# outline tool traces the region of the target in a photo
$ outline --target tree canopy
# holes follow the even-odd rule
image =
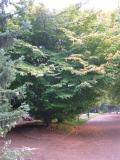
[[[17,30],[19,31],[14,40],[14,44],[7,48],[6,56],[10,56],[11,61],[17,61],[18,59],[22,59],[19,63],[15,63],[15,68],[17,71],[16,79],[12,83],[10,87],[13,89],[20,87],[24,84],[26,87],[26,94],[25,101],[30,107],[30,114],[38,119],[43,119],[47,126],[52,119],[58,119],[58,121],[62,121],[67,118],[71,117],[89,110],[103,103],[114,103],[118,105],[120,104],[119,97],[120,88],[119,81],[120,73],[119,69],[120,63],[120,31],[119,27],[120,23],[119,9],[111,13],[105,13],[101,11],[98,12],[93,10],[82,10],[79,5],[74,5],[59,12],[51,11],[42,4],[35,6],[33,1],[24,1],[20,0],[20,2],[14,5],[16,13],[6,24],[7,30],[13,33]],[[5,29],[1,26],[1,32]]]

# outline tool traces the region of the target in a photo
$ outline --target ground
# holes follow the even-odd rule
[[[64,134],[56,133],[51,131],[47,131],[36,126],[32,127],[28,126],[29,127],[21,127],[14,130],[10,133],[8,134],[7,139],[11,139],[12,141],[12,146],[10,147],[22,147],[24,146],[31,147],[33,150],[32,160],[120,160],[120,115],[118,114],[113,113],[109,114],[101,115],[89,121],[88,122],[88,123],[78,127],[76,130],[76,132],[72,132],[68,134]]]

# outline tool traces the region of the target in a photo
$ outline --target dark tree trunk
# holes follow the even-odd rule
[[[45,118],[44,119],[44,123],[45,127],[49,127],[49,126],[51,123],[51,119],[47,117]]]
[[[63,122],[63,118],[59,118],[61,117],[57,118],[58,123],[62,123]]]

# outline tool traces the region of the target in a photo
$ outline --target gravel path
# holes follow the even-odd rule
[[[88,121],[88,123],[77,128],[77,132],[74,134],[68,134],[68,135],[49,132],[44,130],[39,127],[33,126],[35,127],[29,127],[31,126],[26,127],[18,128],[14,130],[9,134],[8,134],[7,138],[12,140],[12,146],[15,147],[21,147],[25,146],[30,147],[33,149],[33,155],[32,160],[120,160],[120,115],[118,114],[105,114]]]

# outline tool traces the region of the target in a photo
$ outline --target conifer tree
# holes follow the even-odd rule
[[[5,56],[6,50],[6,48],[12,45],[14,34],[7,30],[7,22],[10,17],[11,19],[11,14],[6,13],[6,8],[10,3],[10,1],[6,0],[0,0],[0,136],[2,136],[6,133],[11,129],[11,127],[15,125],[15,123],[19,117],[23,116],[23,115],[25,112],[21,109],[13,110],[13,108],[11,104],[11,99],[15,96],[19,96],[19,91],[16,90],[18,89],[12,90],[9,89],[9,88],[12,82],[15,78],[14,62],[11,61],[10,58]]]

